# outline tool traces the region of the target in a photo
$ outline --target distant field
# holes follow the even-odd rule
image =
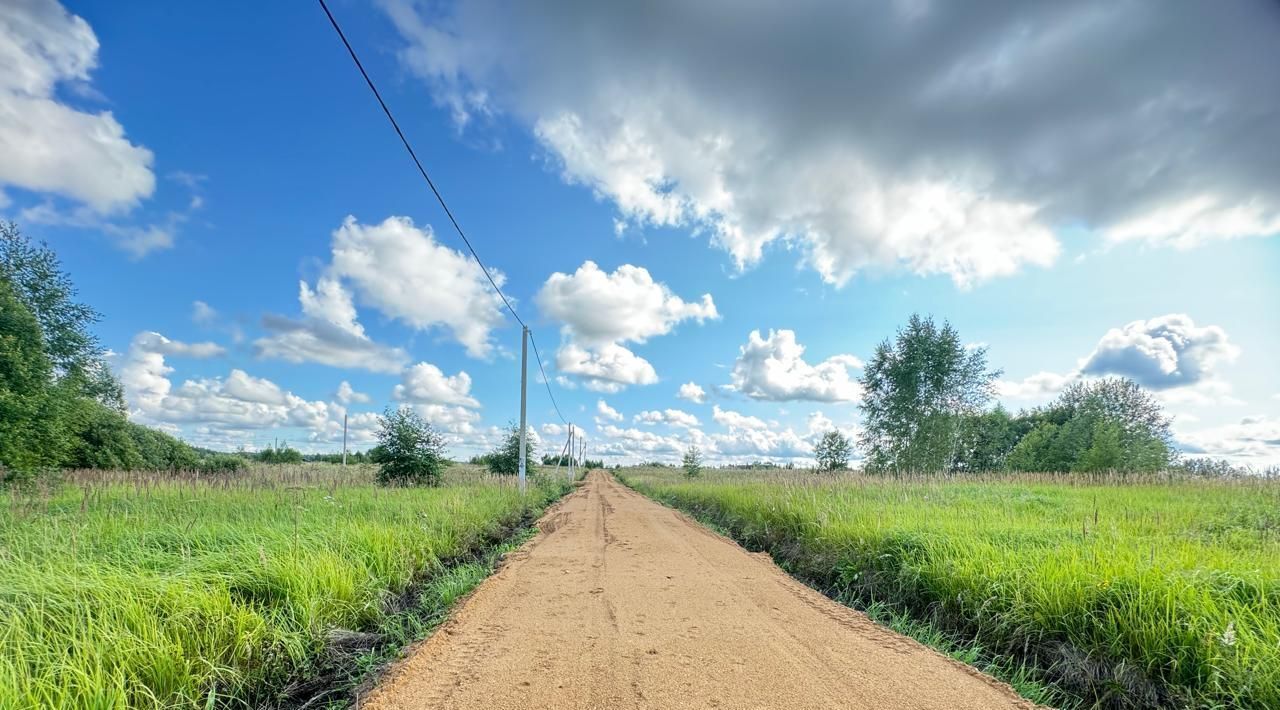
[[[287,690],[295,703],[315,695],[317,679],[341,650],[344,669],[372,662],[369,653],[338,649],[334,645],[377,638],[400,644],[422,633],[430,618],[485,576],[486,567],[470,560],[509,536],[568,488],[564,483],[535,486],[522,498],[511,480],[498,480],[464,464],[448,470],[442,488],[389,489],[373,486],[371,469],[310,464],[259,468],[233,476],[197,478],[152,474],[82,472],[54,488],[0,492],[0,707],[78,708],[253,707],[276,704]],[[344,631],[375,632],[374,638]]]
[[[798,472],[705,471],[701,479],[686,479],[679,469],[623,469],[621,477],[638,490],[714,524],[749,547],[770,551],[786,568],[836,597],[948,648],[972,662],[989,662],[1051,686],[1047,699],[1113,707],[1280,707],[1280,480],[1217,481],[1034,475],[887,479],[851,474],[832,476]]]

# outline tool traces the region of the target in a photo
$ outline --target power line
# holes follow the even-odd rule
[[[324,0],[317,0],[365,81],[421,175],[492,287],[515,320],[528,331],[545,387],[557,415],[564,424],[569,424],[559,409],[551,388],[532,332],[516,312],[481,259],[437,188],[425,169],[387,104],[383,98],[333,14]]]
[[[394,116],[374,83],[324,0],[318,0],[329,20],[401,141],[422,176],[486,277],[509,311],[521,326],[526,326],[500,289],[462,229],[441,194],[421,163]]]
[[[559,409],[549,384],[549,380],[545,372],[532,330],[529,330],[529,336],[535,355],[543,381],[556,413],[563,423],[567,425],[568,423]]]

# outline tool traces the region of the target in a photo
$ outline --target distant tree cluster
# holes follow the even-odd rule
[[[999,406],[989,408],[999,370],[988,370],[985,347],[966,347],[951,324],[936,325],[931,318],[914,315],[892,340],[881,342],[864,370],[863,431],[858,443],[868,471],[967,471],[1014,470],[1040,472],[1147,471],[1168,468],[1176,459],[1169,422],[1156,399],[1131,380],[1118,378],[1074,383],[1049,405],[1012,415]],[[815,453],[829,453],[833,445],[825,437]],[[820,467],[829,468],[820,456]]]
[[[519,426],[511,422],[505,431],[502,441],[494,450],[472,458],[471,463],[485,466],[492,474],[507,476],[519,475],[520,435]],[[535,445],[532,429],[526,432],[526,475],[533,475],[535,471]],[[556,458],[552,456],[550,465],[554,466]],[[568,464],[567,455],[563,463]]]
[[[28,477],[44,470],[65,468],[168,469],[219,471],[235,470],[243,466],[242,458],[198,450],[167,434],[128,421],[122,389],[105,361],[105,351],[89,329],[101,317],[94,309],[76,300],[76,290],[54,253],[44,245],[33,245],[13,223],[0,223],[0,423],[0,481]]]

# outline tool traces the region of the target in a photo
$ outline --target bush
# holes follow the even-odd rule
[[[520,447],[520,434],[518,425],[513,423],[508,425],[507,432],[502,444],[496,449],[484,455],[481,459],[488,468],[490,472],[496,475],[518,475],[519,469]],[[531,475],[535,472],[534,461],[534,446],[532,432],[528,431],[526,437],[526,474]]]
[[[438,485],[443,471],[448,464],[444,456],[444,438],[412,410],[388,407],[379,420],[378,445],[374,451],[374,462],[379,465],[377,480],[382,485]]]
[[[851,450],[851,443],[839,431],[833,430],[825,433],[815,449],[815,457],[819,469],[825,471],[833,471],[847,469]]]
[[[687,477],[694,478],[701,475],[701,469],[702,459],[700,450],[696,446],[691,445],[684,454],[682,461],[682,465],[685,471]]]

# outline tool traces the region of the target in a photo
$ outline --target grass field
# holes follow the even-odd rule
[[[513,534],[568,488],[565,483],[536,485],[522,498],[512,481],[490,478],[467,466],[449,468],[442,488],[389,489],[373,486],[371,468],[312,465],[255,469],[246,474],[218,478],[86,472],[72,474],[64,484],[37,490],[0,491],[0,708],[257,707],[300,702],[317,691],[336,655],[335,639],[400,644],[424,633],[429,620],[486,575],[487,568],[475,558]],[[347,669],[375,662],[370,651],[340,657]]]
[[[1280,708],[1280,480],[1220,481],[1019,475],[975,478],[878,478],[852,474],[834,476],[795,472],[705,471],[701,479],[687,479],[676,469],[622,470],[623,479],[640,491],[709,522],[752,549],[769,551],[784,567],[833,596],[965,657],[1049,687],[1040,697],[1071,706]]]

